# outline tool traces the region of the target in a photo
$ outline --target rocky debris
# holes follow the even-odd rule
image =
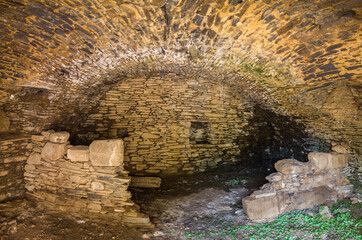
[[[286,159],[278,161],[274,166],[278,172],[265,177],[270,182],[261,187],[261,190],[255,192],[242,200],[244,209],[246,213],[251,220],[272,219],[279,215],[293,210],[313,208],[314,206],[323,204],[330,200],[342,199],[351,195],[353,190],[353,185],[350,185],[348,179],[343,175],[342,171],[348,164],[348,155],[339,153],[330,153],[312,152],[308,154],[309,162],[302,162],[292,159]]]
[[[69,212],[75,214],[107,214],[118,218],[122,218],[124,223],[130,226],[134,226],[146,228],[151,228],[153,225],[145,214],[141,213],[138,206],[130,200],[131,195],[128,189],[130,182],[130,178],[127,171],[123,169],[123,142],[121,139],[109,140],[102,140],[94,141],[89,148],[86,146],[72,146],[67,143],[62,143],[68,140],[70,134],[63,132],[50,132],[49,134],[46,132],[41,135],[42,138],[33,137],[32,152],[28,159],[24,175],[27,191],[27,197],[44,203],[49,209]],[[40,149],[41,154],[37,153],[38,149]]]
[[[132,176],[131,178],[130,187],[147,188],[160,188],[161,184],[161,178],[157,177],[140,177]]]

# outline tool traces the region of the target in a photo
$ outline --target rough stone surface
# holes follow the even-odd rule
[[[348,155],[339,153],[329,153],[313,152],[308,154],[308,160],[316,166],[317,166],[317,168],[322,170],[325,169],[341,168],[349,166],[348,165]]]
[[[10,120],[6,115],[4,111],[0,110],[0,132],[6,132],[10,130]]]
[[[50,141],[54,143],[66,143],[68,140],[70,136],[71,135],[67,132],[53,132],[55,133],[50,133],[49,138]]]
[[[103,94],[108,91],[115,82],[124,80],[129,77],[165,72],[181,75],[188,71],[203,74],[227,86],[237,89],[256,102],[279,113],[283,112],[301,119],[313,133],[325,139],[348,142],[354,152],[361,146],[360,127],[360,86],[361,72],[360,33],[361,19],[357,1],[339,0],[294,1],[270,0],[232,1],[227,0],[213,1],[170,0],[150,1],[86,0],[82,1],[51,0],[47,1],[3,1],[1,5],[1,49],[0,102],[11,122],[10,130],[16,131],[37,132],[55,126],[64,129],[71,126],[76,129],[82,121],[81,117],[90,112]],[[360,161],[354,157],[352,167],[360,172]]]
[[[157,76],[143,77],[122,81],[110,91],[106,95],[97,108],[90,114],[82,125],[83,129],[79,129],[79,138],[89,141],[101,138],[124,138],[125,144],[125,166],[135,174],[147,172],[152,174],[185,172],[191,173],[213,168],[222,163],[234,163],[239,159],[240,149],[247,145],[246,141],[240,140],[247,137],[249,133],[242,130],[248,123],[248,119],[252,116],[251,105],[234,89],[221,85],[215,81],[185,74],[181,77],[171,73]]]
[[[71,161],[78,162],[85,162],[89,161],[89,146],[76,146],[69,148],[67,151],[67,156]]]
[[[279,203],[278,198],[275,194],[274,196],[268,196],[260,198],[251,197],[247,197],[243,198],[242,202],[243,204],[243,208],[248,215],[249,218],[253,220],[258,219],[270,218],[274,218],[278,216],[281,212],[279,208]]]
[[[128,189],[130,182],[130,178],[127,171],[124,170],[122,165],[114,166],[93,166],[89,158],[84,159],[84,152],[87,152],[87,146],[80,146],[70,147],[69,143],[59,144],[51,142],[51,138],[45,137],[45,141],[33,143],[30,150],[32,150],[40,148],[42,153],[46,153],[47,158],[43,157],[40,160],[41,164],[34,165],[33,162],[28,162],[26,166],[24,175],[26,192],[27,197],[43,203],[52,210],[64,211],[70,214],[82,215],[97,214],[107,214],[118,219],[124,219],[124,224],[134,225],[138,227],[147,228],[154,227],[147,215],[141,213],[138,206],[130,200],[131,195]],[[105,150],[108,155],[107,162],[115,163],[112,154],[122,154],[121,150],[122,140],[99,141],[101,142],[94,148],[97,150]],[[77,161],[72,161],[66,157],[64,149],[74,149],[75,155],[71,152]],[[32,151],[31,154],[39,155],[39,153]],[[3,173],[0,168],[0,179]],[[82,161],[78,160],[83,157]],[[56,158],[56,162],[52,160]]]
[[[297,160],[293,159],[283,159],[285,160],[280,160],[274,164],[277,171],[283,174],[295,174],[307,172],[310,168],[308,163],[301,162]]]
[[[89,147],[90,155],[90,159],[92,163],[93,166],[101,166],[106,167],[119,166],[123,163],[124,157],[124,155],[123,140],[119,139],[115,139],[111,140],[97,140],[93,141]]]
[[[27,147],[31,141],[30,137],[19,137],[15,136],[6,140],[0,140],[0,202],[5,201],[11,200],[15,198],[20,198],[24,197],[25,190],[24,175],[24,166],[29,155],[29,150]]]
[[[332,161],[333,156],[338,160],[342,158],[340,155],[347,157],[347,155],[331,153],[323,153],[313,152],[308,154],[310,162],[302,162],[292,159],[286,159],[278,161],[275,165],[278,172],[265,177],[270,182],[262,186],[260,190],[254,192],[249,196],[243,199],[243,207],[246,213],[251,220],[259,220],[266,219],[270,220],[276,217],[280,214],[299,209],[299,210],[312,208],[318,205],[324,204],[328,201],[333,200],[342,199],[351,195],[352,191],[349,184],[341,170],[342,168],[341,164],[329,164],[316,165],[314,164],[322,155],[322,160],[326,159]]]
[[[66,144],[58,144],[49,142],[45,144],[45,145],[41,152],[41,157],[48,160],[56,160],[61,159],[64,155],[66,151],[65,148]]]
[[[27,164],[32,164],[34,165],[41,164],[41,154],[34,152],[32,152],[29,156],[28,161],[27,159]]]

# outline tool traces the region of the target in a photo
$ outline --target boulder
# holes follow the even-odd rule
[[[46,143],[42,150],[41,155],[42,158],[49,160],[57,160],[63,158],[63,157],[65,153],[65,148],[66,144],[59,144],[53,143],[47,142],[49,143]]]
[[[274,164],[276,165],[274,165],[277,171],[284,174],[291,174],[306,173],[310,171],[311,170],[310,167],[309,163],[299,161],[294,159],[282,159],[284,160],[279,160],[279,161]]]
[[[34,152],[32,152],[29,156],[27,162],[27,164],[41,164],[41,154]]]
[[[63,131],[64,132],[58,132],[50,133],[49,138],[50,141],[54,143],[66,143],[68,140],[70,136],[71,135],[67,132]]]
[[[321,170],[326,169],[335,169],[345,167],[349,166],[348,165],[348,156],[347,154],[335,153],[312,152],[308,154],[308,160],[313,164],[319,169]]]
[[[124,151],[123,140],[119,139],[114,139],[110,140],[96,140],[91,143],[89,148],[90,152],[90,159],[94,167],[95,166],[119,166],[123,163],[124,157]]]
[[[89,148],[88,146],[84,146],[80,145],[78,146],[74,146],[67,150],[67,156],[71,161],[78,162],[85,162],[89,161]]]

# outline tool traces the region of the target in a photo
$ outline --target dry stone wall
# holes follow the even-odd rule
[[[29,154],[29,147],[30,137],[12,137],[6,140],[0,140],[0,202],[24,196],[25,191],[24,174],[24,167]]]
[[[32,150],[25,167],[26,196],[41,202],[51,209],[69,212],[73,214],[104,214],[121,219],[127,226],[151,227],[153,226],[148,217],[140,212],[138,206],[130,200],[132,194],[127,190],[130,183],[130,178],[127,171],[123,169],[123,140],[119,139],[105,140],[94,141],[90,146],[73,146],[68,143],[69,132],[60,132],[46,131],[39,135],[32,135]]]
[[[144,174],[175,173],[179,172],[190,173],[201,171],[214,167],[221,162],[225,164],[236,162],[240,153],[240,143],[237,139],[248,134],[242,130],[251,114],[251,105],[233,89],[221,85],[216,82],[199,78],[186,78],[182,75],[168,74],[124,80],[106,94],[105,98],[101,101],[99,106],[87,119],[83,125],[83,133],[78,136],[86,140],[115,138],[124,137],[125,145],[125,163],[128,169],[135,173]]]
[[[309,162],[303,162],[293,159],[286,159],[278,161],[275,165],[277,172],[265,177],[269,182],[253,193],[249,196],[242,199],[243,207],[249,218],[253,220],[272,219],[281,214],[297,209],[301,210],[311,208],[315,206],[323,204],[330,200],[333,201],[340,200],[351,195],[353,191],[353,187],[343,173],[343,168],[348,167],[348,154],[334,152],[330,153],[312,152],[308,154]]]

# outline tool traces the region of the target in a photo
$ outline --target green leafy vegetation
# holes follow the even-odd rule
[[[323,207],[317,207],[313,209],[303,210],[298,210],[285,214],[281,215],[272,222],[268,223],[256,223],[249,225],[245,225],[237,226],[224,224],[219,231],[212,232],[196,233],[188,232],[183,235],[184,239],[247,239],[253,240],[260,239],[333,239],[347,239],[362,240],[362,232],[361,203],[353,204],[350,202],[345,202],[339,201],[329,209],[333,217],[329,221],[319,214]]]
[[[225,181],[225,185],[231,187],[243,187],[247,182],[247,180],[245,179],[241,179],[235,178],[230,180],[226,182]]]

